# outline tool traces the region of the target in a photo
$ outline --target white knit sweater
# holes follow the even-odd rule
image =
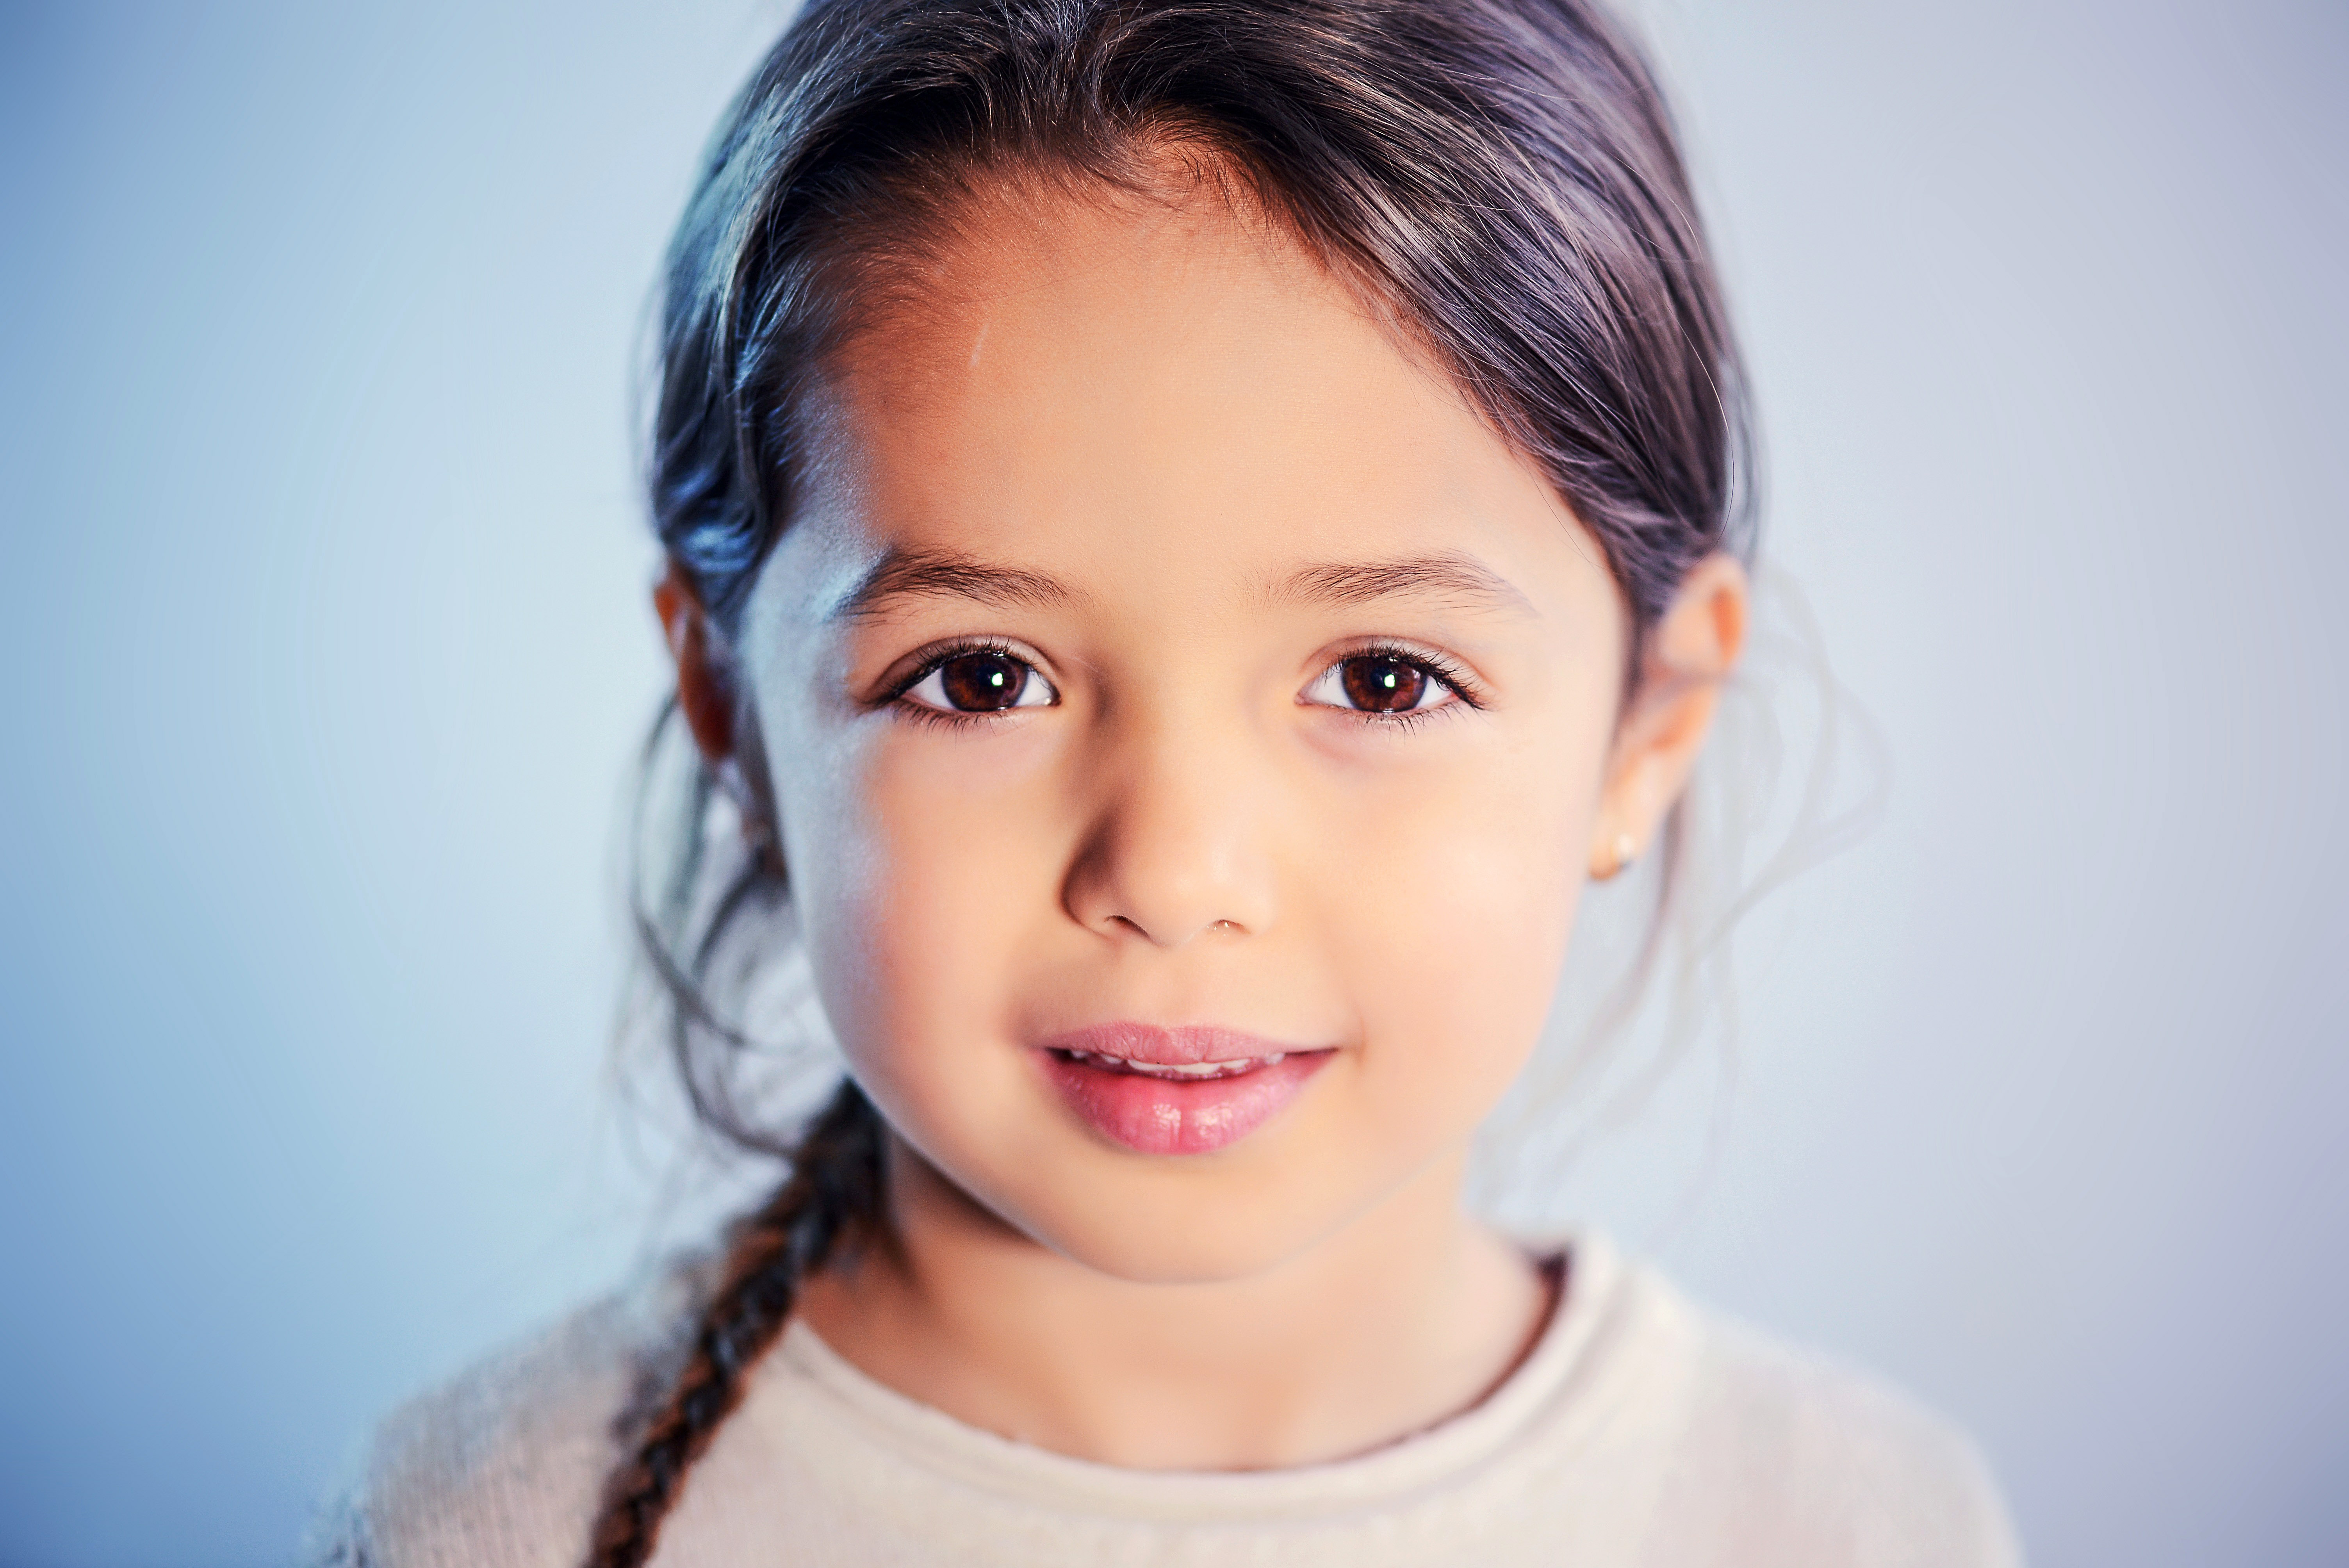
[[[1566,1298],[1526,1362],[1481,1405],[1433,1429],[1345,1462],[1247,1474],[1143,1472],[1078,1461],[977,1430],[875,1384],[796,1322],[752,1374],[745,1400],[690,1476],[661,1536],[656,1564],[849,1568],[957,1564],[1035,1568],[1185,1568],[1257,1563],[1339,1568],[1570,1564],[1609,1568],[2008,1568],[2020,1561],[1999,1497],[1970,1444],[1894,1391],[1694,1309],[1650,1270],[1622,1263],[1602,1240],[1577,1242]],[[606,1302],[407,1408],[383,1427],[367,1479],[335,1533],[330,1558],[390,1568],[578,1568],[599,1488],[618,1454],[610,1431],[643,1359],[682,1312],[681,1286]]]

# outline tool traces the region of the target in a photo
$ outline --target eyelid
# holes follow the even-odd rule
[[[916,649],[897,662],[898,674],[886,679],[872,705],[877,707],[903,703],[908,694],[938,668],[954,658],[978,654],[993,654],[1021,663],[1053,696],[1050,706],[1058,706],[1061,690],[1056,679],[1046,671],[1044,659],[1035,650],[998,635],[942,638]],[[994,713],[967,713],[916,704],[926,713],[944,713],[957,719],[984,719],[1000,717]]]
[[[1470,709],[1482,711],[1486,703],[1484,688],[1461,661],[1429,647],[1388,637],[1375,637],[1341,649],[1316,665],[1305,686],[1308,690],[1350,659],[1368,657],[1387,658],[1420,667]],[[1337,708],[1381,722],[1393,722],[1423,717],[1437,709],[1425,708],[1384,715],[1365,710]]]

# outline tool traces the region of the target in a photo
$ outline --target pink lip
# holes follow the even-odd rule
[[[1211,1026],[1168,1029],[1139,1023],[1119,1022],[1075,1030],[1039,1042],[1046,1074],[1076,1114],[1102,1137],[1144,1154],[1205,1153],[1235,1143],[1287,1107],[1333,1053],[1327,1047],[1300,1047]],[[1110,1058],[1147,1067],[1195,1067],[1230,1062],[1234,1069],[1220,1076],[1186,1079],[1160,1077],[1087,1057]]]

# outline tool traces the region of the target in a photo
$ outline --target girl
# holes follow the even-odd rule
[[[1894,1396],[1707,1317],[1598,1241],[1531,1247],[1474,1222],[1459,1202],[1468,1142],[1537,1039],[1583,886],[1661,845],[1744,634],[1745,420],[1738,364],[1663,105],[1636,52],[1588,0],[816,0],[726,118],[670,254],[651,495],[668,569],[655,593],[699,772],[672,896],[642,919],[696,1108],[790,1173],[713,1259],[588,1315],[396,1418],[341,1544],[347,1558],[389,1564],[889,1563],[1998,1563],[2013,1556],[1996,1498],[1964,1443]],[[748,1110],[731,1075],[741,1046],[701,986],[728,942],[795,930],[848,1078],[795,1140]]]

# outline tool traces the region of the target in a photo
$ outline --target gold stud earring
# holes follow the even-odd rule
[[[1600,873],[1600,880],[1611,880],[1623,872],[1636,858],[1637,847],[1632,835],[1629,831],[1618,830],[1609,846],[1611,860],[1606,870]]]

